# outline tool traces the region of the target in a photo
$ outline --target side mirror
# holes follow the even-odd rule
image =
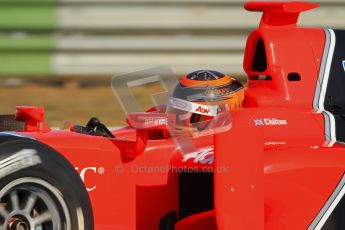
[[[132,127],[136,129],[143,130],[167,130],[174,129],[176,125],[176,116],[172,114],[158,113],[143,112],[141,113],[131,113],[127,115],[127,124]]]
[[[149,131],[156,130],[160,130],[168,132],[168,130],[175,128],[176,124],[176,116],[171,114],[159,113],[155,113],[146,112],[142,113],[134,113],[128,114],[126,120],[128,125],[136,129],[136,141],[123,141],[117,140],[117,144],[121,145],[122,152],[126,158],[133,159],[137,157],[143,153],[146,149]]]

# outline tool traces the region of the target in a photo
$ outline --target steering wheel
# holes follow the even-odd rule
[[[106,137],[115,138],[115,137],[107,127],[102,123],[101,124],[100,120],[97,118],[94,117],[90,119],[86,126],[86,129],[89,130],[90,134],[91,132],[95,135],[102,136]]]

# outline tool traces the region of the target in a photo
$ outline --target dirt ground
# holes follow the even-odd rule
[[[0,88],[0,99],[1,103],[0,110],[0,114],[14,114],[16,105],[44,106],[46,110],[46,121],[50,126],[64,128],[70,122],[83,125],[87,123],[88,119],[95,116],[108,126],[120,126],[124,124],[125,118],[125,114],[119,103],[114,95],[110,86],[94,87],[89,88],[71,87],[61,87],[32,85],[10,88]],[[136,99],[137,99],[142,111],[149,108],[153,105],[151,98],[152,93],[158,93],[163,89],[157,85],[148,85],[144,87],[136,87],[131,90]]]

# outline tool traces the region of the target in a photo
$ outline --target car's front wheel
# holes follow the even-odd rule
[[[79,176],[71,165],[59,154],[55,151],[44,145],[36,142],[23,140],[18,140],[0,144],[0,230],[93,230],[93,219],[91,207],[88,195]]]

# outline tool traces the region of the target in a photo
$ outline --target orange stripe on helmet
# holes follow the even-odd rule
[[[225,105],[225,104],[229,105],[231,110],[242,107],[242,105],[244,98],[244,90],[243,88],[230,94],[225,98],[222,98],[222,99],[218,101],[202,102],[195,102],[197,103],[206,105],[217,106]]]

